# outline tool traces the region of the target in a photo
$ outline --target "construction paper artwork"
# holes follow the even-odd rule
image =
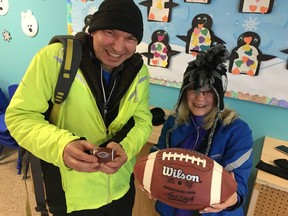
[[[229,71],[233,74],[243,74],[251,76],[256,76],[259,74],[259,70],[261,61],[266,61],[275,58],[275,56],[271,55],[263,54],[259,48],[259,47],[261,40],[260,36],[257,33],[248,31],[249,32],[245,32],[238,37],[237,46],[237,47],[233,49],[230,55],[229,60],[230,60],[229,65]]]
[[[139,3],[139,4],[147,7],[147,17],[148,21],[165,22],[170,22],[171,20],[171,15],[172,11],[171,11],[173,7],[177,6],[178,4],[173,2],[172,0],[147,0]]]
[[[186,3],[196,3],[209,4],[210,2],[210,0],[185,0]]]
[[[169,36],[167,32],[159,29],[154,32],[153,33],[151,37],[151,42],[148,47],[148,52],[146,52],[140,53],[144,56],[147,57],[148,61],[148,65],[158,67],[168,68],[169,66],[170,61],[171,57],[179,53],[179,51],[172,50],[169,44]]]
[[[9,31],[5,30],[2,32],[2,34],[4,41],[10,42],[11,39],[12,41],[11,33]]]
[[[286,54],[288,54],[288,49],[283,49],[285,50],[282,50],[280,51]],[[287,58],[286,68],[288,71],[288,60]]]
[[[241,0],[239,10],[239,12],[248,13],[258,13],[262,14],[271,13],[273,6],[274,0]]]
[[[0,15],[2,16],[6,15],[9,9],[9,4],[8,0],[0,0]]]
[[[218,43],[225,44],[225,42],[214,34],[212,27],[213,22],[212,17],[207,14],[198,14],[193,18],[191,26],[191,29],[189,29],[187,35],[177,35],[177,37],[186,43],[186,47],[185,52],[187,53],[191,53],[195,55],[200,51],[204,51],[208,49],[213,45],[218,44]]]
[[[22,30],[26,36],[30,37],[34,37],[38,32],[38,23],[36,18],[33,14],[31,10],[30,9],[25,12],[23,10],[21,13],[21,24]]]
[[[187,66],[188,62],[195,60],[199,51],[204,51],[216,44],[221,43],[228,49],[230,54],[229,59],[226,63],[229,83],[225,95],[227,97],[288,108],[288,95],[287,91],[288,73],[288,48],[287,44],[288,22],[288,0],[280,0],[276,1],[270,0],[211,0],[206,2],[202,0],[134,0],[143,14],[144,30],[143,38],[135,51],[142,55],[143,61],[147,66],[150,74],[150,83],[175,88],[181,88],[183,75]],[[104,0],[67,0],[67,26],[69,34],[75,34],[80,31],[88,33],[87,31],[92,15]],[[11,41],[7,26],[5,31],[6,44]]]

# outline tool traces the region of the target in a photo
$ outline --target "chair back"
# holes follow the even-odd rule
[[[9,100],[11,100],[18,86],[18,84],[13,84],[9,86],[8,86]]]
[[[17,170],[17,174],[21,174],[22,168],[22,162],[21,149],[17,142],[16,141],[10,134],[9,130],[7,128],[5,121],[5,113],[6,109],[16,90],[18,86],[18,84],[14,84],[9,86],[8,87],[9,100],[6,98],[4,94],[3,94],[1,97],[2,91],[0,91],[0,105],[1,107],[3,103],[4,110],[3,108],[3,113],[0,113],[0,157],[2,153],[5,145],[6,146],[12,148],[17,148],[18,152],[17,167],[16,165]],[[5,98],[6,99],[3,99],[3,95],[4,95]]]
[[[9,102],[7,98],[1,89],[0,87],[0,114],[6,113],[5,112]]]

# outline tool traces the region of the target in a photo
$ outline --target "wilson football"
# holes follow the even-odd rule
[[[113,161],[117,156],[115,150],[111,148],[102,147],[98,147],[92,150],[94,151],[91,151],[91,154],[97,157],[99,162],[101,163],[105,163],[111,161]]]
[[[177,148],[168,148],[151,153],[139,160],[137,162],[134,168],[134,173],[136,180],[140,185],[144,189],[156,199],[171,206],[182,209],[199,210],[217,203],[221,203],[231,196],[237,190],[237,184],[232,175],[214,160],[207,156],[195,151]]]

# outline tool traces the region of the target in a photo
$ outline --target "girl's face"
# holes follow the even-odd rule
[[[194,116],[203,116],[210,112],[216,105],[216,96],[214,92],[211,88],[200,88],[202,89],[196,91],[191,88],[187,88],[186,92],[186,96],[187,104],[190,110]]]
[[[135,36],[129,33],[123,31],[117,30],[111,29],[113,30],[97,30],[90,35],[93,37],[93,46],[96,57],[100,60],[103,68],[107,71],[112,71],[113,69],[132,56],[136,49],[138,42]]]

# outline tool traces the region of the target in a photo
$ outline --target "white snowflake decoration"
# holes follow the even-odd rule
[[[94,14],[97,10],[98,9],[94,6],[91,6],[88,10],[88,14]]]
[[[245,29],[245,31],[256,31],[258,28],[259,23],[260,25],[260,21],[258,21],[258,17],[254,17],[254,18],[250,16],[248,20],[246,20],[248,19],[244,20],[244,24],[242,25]]]
[[[12,38],[9,31],[5,30],[4,31],[3,33],[2,31],[3,38],[4,36],[4,41],[10,42],[10,41]]]

